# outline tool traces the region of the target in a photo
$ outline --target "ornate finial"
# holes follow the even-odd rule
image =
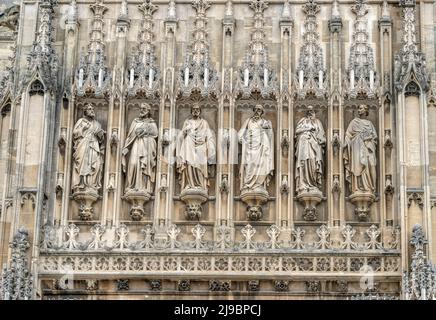
[[[160,74],[156,59],[153,41],[154,41],[154,35],[153,28],[154,26],[153,15],[157,8],[150,0],[144,0],[142,4],[138,5],[139,10],[143,13],[142,21],[138,36],[138,43],[136,51],[136,54],[131,57],[129,69],[126,81],[128,87],[127,91],[129,96],[145,95],[147,97],[153,97],[158,93],[160,85]]]
[[[68,9],[67,22],[68,23],[73,23],[73,24],[77,22],[78,16],[77,8],[77,4],[76,0],[71,0],[71,2]]]
[[[203,96],[208,96],[213,93],[214,95],[218,94],[218,76],[216,71],[211,66],[209,59],[209,45],[207,25],[208,20],[206,12],[210,5],[209,0],[192,0],[192,7],[195,9],[196,13],[194,20],[194,29],[192,33],[192,39],[187,48],[184,65],[179,74],[177,82],[177,92],[185,96],[188,96],[194,92],[198,92]]]
[[[45,89],[53,90],[56,85],[57,71],[57,56],[53,46],[54,39],[53,34],[54,7],[57,3],[56,0],[44,0],[39,7],[39,26],[36,39],[27,60],[28,60],[27,70],[22,80],[22,88],[26,87],[29,82],[38,77],[43,83]]]
[[[167,14],[167,20],[175,20],[177,19],[176,12],[176,4],[174,0],[170,0],[168,5]]]
[[[226,1],[225,12],[225,16],[233,16],[233,4],[232,0],[228,0]]]
[[[127,19],[128,15],[128,11],[127,0],[123,0],[121,4],[120,12],[119,17],[126,17]]]
[[[28,231],[24,227],[20,227],[14,236],[13,240],[10,245],[12,253],[11,254],[11,259],[9,268],[5,267],[3,270],[0,280],[0,300],[28,300],[32,299],[33,292],[32,277],[31,273],[29,271],[28,267],[27,250],[30,248]]]
[[[354,28],[350,50],[348,73],[344,85],[347,98],[355,98],[358,96],[365,98],[373,99],[377,98],[379,89],[379,80],[375,68],[373,49],[369,44],[368,22],[367,19],[368,7],[365,0],[356,0],[351,9],[356,15],[356,19],[354,23]]]
[[[424,245],[428,243],[428,242],[425,238],[424,232],[422,226],[418,224],[414,224],[412,231],[412,234],[410,240],[410,244],[414,247],[415,251],[415,255],[419,255],[420,256],[424,254]]]
[[[333,3],[332,7],[331,16],[333,18],[341,18],[339,10],[339,5],[337,0],[334,0]]]
[[[382,6],[382,17],[388,17],[390,16],[388,6],[388,4],[387,0],[384,0]]]
[[[251,34],[251,39],[248,46],[244,60],[242,65],[237,73],[237,82],[235,88],[235,94],[241,94],[244,98],[248,98],[252,93],[256,92],[260,93],[263,97],[268,97],[272,94],[278,94],[278,89],[277,78],[269,63],[268,54],[268,49],[265,43],[265,23],[264,12],[268,6],[267,0],[252,0],[248,6],[255,12],[253,13],[254,25]]]
[[[315,95],[318,98],[325,98],[327,93],[326,72],[324,68],[323,51],[319,41],[318,24],[316,18],[316,14],[320,11],[320,7],[315,0],[307,0],[302,9],[306,16],[304,23],[303,43],[300,51],[299,64],[297,71],[296,80],[297,88],[296,92],[299,99],[305,99],[308,93]]]
[[[428,243],[425,237],[423,229],[421,225],[417,224],[413,226],[410,243],[414,248],[410,265],[410,270],[404,273],[402,286],[403,294],[405,300],[434,300],[436,293],[436,268],[424,253],[424,245]]]
[[[400,52],[395,55],[395,68],[394,72],[395,78],[395,85],[398,91],[403,91],[406,85],[410,83],[414,80],[417,82],[423,91],[427,91],[429,88],[429,79],[426,68],[426,63],[424,54],[418,50],[416,38],[415,7],[415,0],[401,0],[401,5],[403,6],[402,13],[403,22],[402,45]]]
[[[109,91],[111,77],[106,64],[105,48],[103,26],[104,28],[104,22],[103,17],[108,8],[104,5],[102,0],[96,0],[95,3],[90,5],[89,7],[93,14],[92,25],[89,37],[88,51],[85,58],[82,54],[76,76],[77,90],[77,94],[80,96],[89,95],[99,97],[109,94],[110,90]]]
[[[290,19],[291,17],[291,10],[289,0],[285,0],[284,4],[283,5],[282,13],[281,17],[286,19]]]

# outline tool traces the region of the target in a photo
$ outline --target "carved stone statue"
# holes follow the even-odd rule
[[[82,219],[87,220],[91,219],[92,215],[92,209],[91,205],[98,197],[98,191],[101,187],[101,182],[103,170],[104,141],[105,131],[101,128],[101,124],[95,119],[95,112],[93,104],[86,104],[84,111],[84,117],[78,120],[75,125],[73,131],[73,175],[72,179],[73,185],[73,195],[81,204],[81,208],[79,214]]]
[[[140,107],[140,115],[132,121],[124,146],[122,153],[122,163],[123,171],[126,172],[125,188],[125,192],[134,191],[143,191],[151,193],[153,189],[153,185],[155,178],[156,155],[157,147],[156,139],[158,135],[158,129],[156,123],[150,116],[151,107],[144,102]]]
[[[357,205],[356,212],[361,220],[365,220],[369,211],[369,206],[375,199],[374,195],[376,183],[376,156],[377,134],[374,126],[371,121],[365,119],[369,114],[368,107],[364,105],[360,105],[358,109],[358,117],[354,118],[350,123],[345,134],[343,157],[344,161],[346,179],[349,184],[351,193],[350,200]]]
[[[201,111],[199,104],[194,104],[191,109],[192,117],[188,119],[184,122],[183,127],[177,138],[176,154],[177,160],[177,168],[180,175],[180,181],[182,189],[181,198],[187,205],[187,214],[191,218],[199,217],[201,209],[201,203],[207,200],[207,189],[209,185],[209,181],[208,164],[215,164],[216,152],[216,145],[214,135],[207,122],[200,117]]]
[[[320,190],[322,186],[324,154],[324,149],[326,141],[325,133],[321,121],[315,117],[315,112],[310,105],[307,110],[307,114],[297,124],[295,133],[296,141],[296,149],[295,154],[296,158],[295,171],[295,177],[297,198],[305,204],[305,212],[304,216],[305,220],[316,220],[316,214],[315,206],[322,200],[322,193]]]
[[[266,189],[272,177],[274,168],[274,141],[271,121],[263,118],[264,110],[262,105],[256,105],[254,108],[254,115],[245,121],[238,134],[239,142],[242,146],[240,173],[241,187],[241,199],[249,205],[247,212],[251,218],[250,213],[257,212],[255,221],[261,218],[261,210],[260,205],[266,201],[268,197],[268,193]]]
[[[312,107],[308,107],[307,114],[298,122],[295,133],[296,139],[296,150],[295,154],[296,158],[295,173],[296,189],[297,193],[315,191],[319,191],[321,187],[323,174],[324,150],[326,139],[323,126],[320,120],[316,118],[315,113]]]
[[[140,107],[140,115],[132,121],[122,152],[122,170],[126,173],[125,186],[125,196],[133,205],[130,214],[133,220],[139,220],[143,217],[144,213],[143,207],[144,203],[150,199],[152,193],[155,180],[155,174],[157,147],[156,139],[158,135],[158,129],[156,123],[150,116],[151,107],[144,102]]]

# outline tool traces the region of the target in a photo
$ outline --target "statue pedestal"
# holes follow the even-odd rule
[[[185,215],[188,220],[193,220],[197,219],[198,221],[201,217],[202,211],[202,204],[208,200],[207,190],[198,188],[187,188],[182,191],[180,195],[180,199],[186,204],[185,211]]]
[[[146,191],[136,190],[130,190],[125,193],[124,197],[127,201],[131,203],[132,206],[129,212],[130,216],[133,221],[141,221],[142,219],[145,215],[144,207],[145,203],[149,201],[151,197],[150,193]]]
[[[301,202],[305,207],[303,216],[304,220],[309,221],[313,221],[317,220],[317,214],[316,207],[322,200],[322,192],[318,190],[312,190],[314,191],[300,192],[297,196],[297,200]]]
[[[261,220],[263,214],[261,205],[267,202],[269,196],[268,192],[264,189],[258,189],[252,190],[248,189],[244,189],[241,193],[241,200],[248,205],[247,212],[247,219],[251,221],[256,221]]]
[[[375,201],[375,197],[374,194],[367,192],[356,192],[349,196],[350,201],[355,207],[355,213],[358,217],[359,221],[367,221],[369,215],[370,209],[371,204]]]
[[[93,219],[93,209],[92,204],[99,199],[98,191],[92,188],[82,188],[84,189],[77,188],[73,188],[73,199],[79,203],[79,211],[78,215],[81,220],[88,221]]]

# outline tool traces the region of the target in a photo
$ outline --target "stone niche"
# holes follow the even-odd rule
[[[264,112],[263,117],[272,123],[274,142],[273,151],[274,149],[274,170],[273,175],[267,188],[268,195],[268,199],[265,203],[261,204],[262,210],[262,216],[259,221],[263,223],[273,223],[276,219],[276,202],[273,200],[276,196],[276,172],[278,161],[281,157],[276,153],[277,147],[277,143],[280,143],[277,137],[277,105],[274,100],[263,100],[243,101],[237,102],[237,109],[235,113],[235,119],[234,126],[235,134],[237,134],[246,120],[253,115],[253,107],[258,104],[261,104],[264,108]],[[237,144],[237,164],[234,165],[234,183],[233,187],[235,191],[235,196],[237,201],[234,201],[234,218],[235,222],[246,222],[248,221],[255,226],[256,221],[250,221],[247,216],[248,205],[241,200],[241,182],[240,175],[241,157],[242,147],[236,140],[235,147]]]
[[[380,174],[381,170],[380,152],[384,152],[383,143],[383,137],[380,137],[379,126],[379,105],[375,103],[367,103],[367,101],[363,101],[362,102],[358,102],[349,105],[344,108],[344,126],[343,130],[344,136],[348,126],[352,119],[354,119],[357,115],[357,109],[360,104],[364,104],[368,106],[369,114],[366,119],[372,121],[377,133],[377,149],[376,154],[377,159],[376,170],[375,197],[375,201],[370,205],[367,219],[363,222],[372,223],[378,223],[380,220],[380,215],[381,205],[379,200],[380,196],[380,179],[382,179]],[[352,204],[349,198],[351,194],[349,185],[347,181],[345,181],[345,169],[343,168],[344,172],[345,202],[345,220],[348,222],[361,222],[355,212],[356,205]],[[340,159],[342,167],[344,167],[343,159]]]
[[[95,119],[101,124],[101,128],[106,132],[103,145],[104,149],[104,154],[101,184],[101,187],[98,193],[99,198],[92,204],[93,212],[91,221],[97,222],[96,221],[100,220],[102,212],[102,198],[105,187],[105,176],[106,168],[108,164],[106,160],[107,153],[111,151],[107,149],[107,142],[108,136],[107,127],[107,122],[109,117],[108,104],[106,101],[102,100],[87,99],[86,101],[78,101],[75,106],[74,122],[71,126],[71,138],[72,136],[72,131],[76,122],[83,117],[84,111],[84,106],[88,103],[93,103],[95,110]],[[70,203],[69,220],[77,221],[81,221],[79,214],[80,205],[81,204],[71,198]],[[72,149],[70,153],[71,162],[70,175],[71,182],[72,181],[72,177],[74,168],[73,155],[74,150]],[[73,188],[72,182],[70,193],[72,196]]]
[[[208,168],[209,179],[208,194],[209,199],[202,204],[202,209],[201,216],[199,220],[202,223],[213,222],[215,218],[214,214],[215,210],[217,164],[214,165],[209,165]],[[218,101],[201,101],[200,99],[199,104],[201,109],[201,113],[200,117],[207,121],[211,130],[212,130],[217,144],[219,140],[218,135]],[[173,221],[190,221],[185,215],[186,205],[180,198],[181,193],[180,176],[178,172],[176,162],[174,161],[173,165],[174,175],[174,210],[172,214]],[[188,101],[181,99],[176,104],[177,109],[175,123],[175,128],[179,133],[183,127],[184,120],[191,118],[191,107],[194,101]],[[176,145],[174,144],[172,153],[175,160],[175,151]],[[175,135],[172,140],[175,142],[177,138]],[[216,146],[217,153],[219,146]],[[196,218],[192,221],[198,221]]]

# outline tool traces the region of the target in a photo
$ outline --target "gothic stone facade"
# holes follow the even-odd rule
[[[360,0],[306,1],[246,0],[242,1],[80,0],[31,0],[4,4],[0,18],[0,181],[0,264],[4,266],[2,281],[2,299],[36,299],[175,298],[213,296],[217,298],[342,299],[362,297],[406,298],[402,285],[403,272],[410,270],[414,244],[418,256],[436,257],[434,198],[436,194],[436,115],[435,4],[431,0],[372,1]]]

